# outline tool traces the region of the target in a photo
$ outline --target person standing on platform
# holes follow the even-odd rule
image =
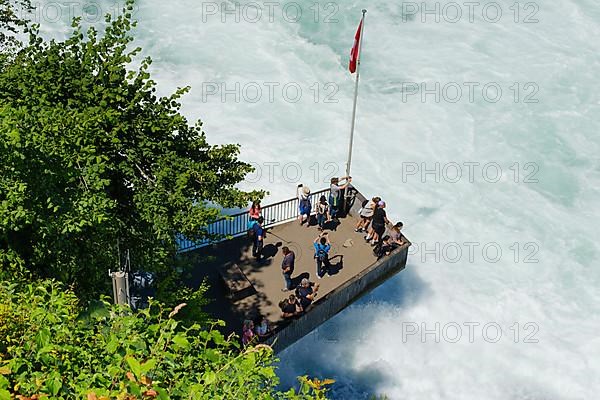
[[[371,230],[368,236],[364,237],[367,242],[372,239],[371,245],[375,245],[379,243],[385,232],[386,224],[390,224],[385,211],[386,203],[382,200],[378,202],[377,206],[374,211],[371,224]]]
[[[317,205],[316,212],[317,212],[316,216],[319,228],[317,228],[321,231],[323,231],[325,222],[328,218],[329,208],[329,204],[328,204],[325,196],[321,196]]]
[[[248,211],[248,217],[247,228],[249,231],[253,229],[254,225],[256,224],[259,217],[261,217],[261,210],[260,201],[253,201],[251,206],[249,210]]]
[[[256,221],[261,215],[261,205],[260,201],[253,201],[251,206],[249,210],[249,218],[252,220]]]
[[[282,291],[292,290],[293,286],[291,276],[294,270],[295,258],[295,253],[286,246],[282,247],[282,252],[284,256],[281,266],[285,282],[285,287]]]
[[[325,274],[325,272],[329,270],[330,265],[329,256],[329,252],[331,248],[331,244],[327,232],[324,232],[315,239],[313,243],[314,249],[315,249],[316,271],[318,279],[322,279]]]
[[[382,199],[379,197],[373,197],[372,199],[367,201],[360,210],[359,214],[360,218],[356,226],[355,231],[358,232],[368,231],[368,228],[371,222],[372,217],[375,209],[378,203]]]
[[[310,200],[310,188],[299,183],[297,192],[299,203],[298,203],[300,224],[301,226],[304,222],[306,216],[307,227],[311,226],[310,225],[310,215],[312,207]]]
[[[331,178],[330,191],[329,199],[330,211],[330,218],[338,222],[338,214],[341,209],[342,198],[341,200],[341,191],[347,188],[351,182],[352,178],[348,176],[338,178],[337,177]],[[343,180],[346,183],[340,184]]]
[[[262,225],[263,225],[264,219],[261,215],[252,228],[254,238],[253,243],[252,253],[255,258],[260,261],[262,254],[263,242],[266,235],[266,232]]]

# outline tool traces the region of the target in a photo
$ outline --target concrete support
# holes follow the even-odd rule
[[[129,290],[128,273],[121,271],[117,271],[110,274],[112,279],[114,300],[115,304],[124,305],[129,305]]]

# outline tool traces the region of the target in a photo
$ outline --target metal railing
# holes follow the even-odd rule
[[[219,238],[215,240],[208,239],[198,242],[191,241],[181,235],[176,238],[179,253],[190,251],[210,244],[246,234],[248,229],[249,215],[249,210],[239,213],[224,217],[207,226],[207,231],[209,235],[217,235]],[[292,221],[299,216],[299,202],[298,198],[293,198],[283,201],[267,205],[261,208],[261,212],[265,222],[265,227],[270,227],[287,222]],[[329,189],[324,189],[310,194],[311,209],[311,213],[315,213],[317,204],[321,196],[329,197]]]

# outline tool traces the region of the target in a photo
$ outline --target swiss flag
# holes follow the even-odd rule
[[[359,46],[361,33],[362,23],[362,18],[357,29],[355,36],[355,40],[353,46],[351,50],[349,64],[349,69],[350,73],[354,73],[356,71],[359,54]]]

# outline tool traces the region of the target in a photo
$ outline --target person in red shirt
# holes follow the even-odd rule
[[[261,215],[261,205],[260,201],[253,201],[253,202],[249,210],[249,216],[251,220],[258,220],[258,219]]]

